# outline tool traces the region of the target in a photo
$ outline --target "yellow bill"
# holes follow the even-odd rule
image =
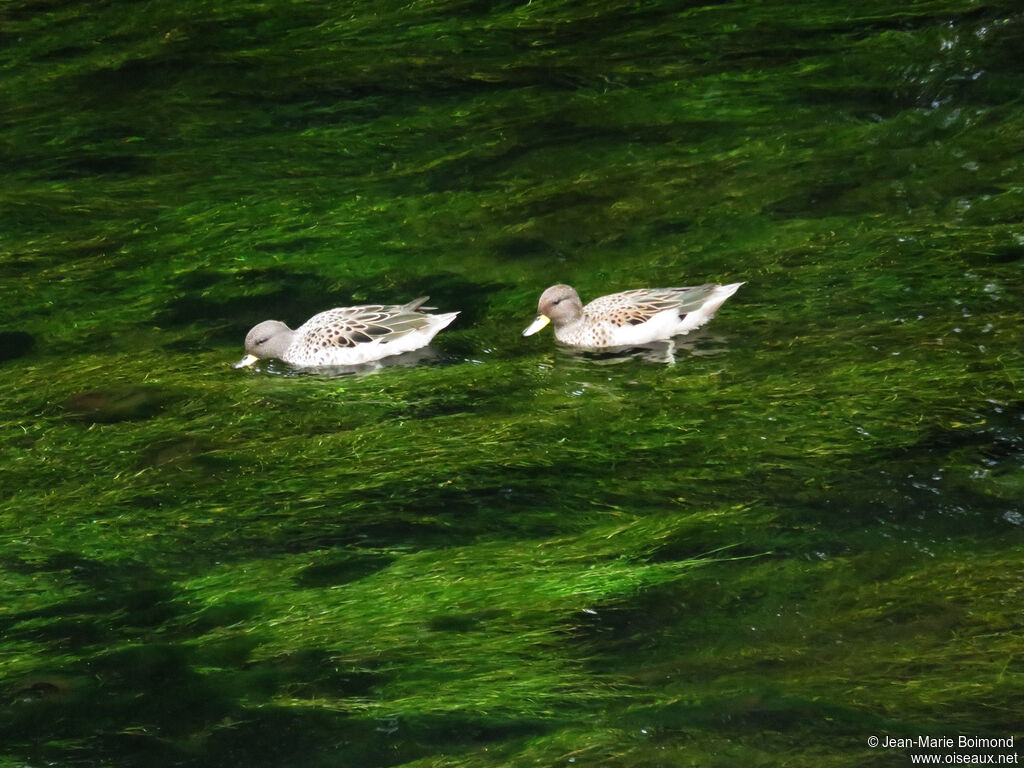
[[[542,329],[550,323],[550,319],[547,315],[541,314],[522,332],[522,336],[529,336],[534,334]]]
[[[240,361],[232,366],[236,369],[250,366],[259,359],[257,356],[250,354],[246,354]]]

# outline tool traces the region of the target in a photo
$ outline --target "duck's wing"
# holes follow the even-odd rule
[[[351,347],[381,339],[393,340],[414,332],[431,327],[432,316],[418,310],[428,297],[423,297],[404,305],[369,305],[331,309],[316,315],[297,331],[308,343],[328,347]]]
[[[605,321],[617,326],[638,325],[647,322],[660,313],[669,310],[677,311],[680,316],[699,309],[708,299],[717,288],[717,284],[709,283],[701,286],[629,290],[601,297],[589,303],[584,309],[584,314],[596,321]]]

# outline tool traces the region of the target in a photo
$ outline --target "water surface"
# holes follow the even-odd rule
[[[1,766],[449,766],[908,765],[911,750],[869,746],[869,736],[1021,737],[1024,450],[1021,269],[1024,17],[1014,2],[730,4],[613,3],[10,2],[3,9],[0,225],[0,446]],[[549,332],[522,339],[544,287],[567,281],[587,299],[616,289],[747,281],[668,366],[653,355],[580,353],[557,348]],[[270,316],[295,325],[330,306],[420,297],[461,316],[423,355],[357,371],[297,371],[275,361],[233,371],[247,328]]]

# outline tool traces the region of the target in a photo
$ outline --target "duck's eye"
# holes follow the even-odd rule
[[[266,343],[270,340],[270,337],[267,337],[257,340],[256,345],[258,346],[262,345]]]

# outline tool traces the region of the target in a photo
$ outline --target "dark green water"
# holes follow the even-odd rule
[[[916,749],[869,747],[869,736],[1024,737],[1024,536],[1024,290],[1024,14],[1016,2],[588,3],[59,2],[8,0],[0,7],[0,452],[0,766],[624,766],[904,766]],[[631,287],[748,281],[711,324],[688,338],[674,367],[638,357],[567,353],[546,334],[521,338],[545,286],[568,281],[586,298]],[[423,358],[343,376],[295,371],[278,362],[232,371],[248,327],[270,317],[296,324],[331,305],[406,301],[427,293],[439,310],[463,312]],[[1006,748],[933,751],[1013,756]]]

